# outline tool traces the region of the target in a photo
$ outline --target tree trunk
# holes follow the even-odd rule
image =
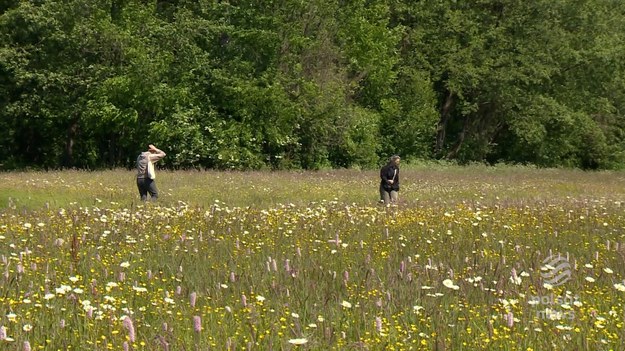
[[[446,133],[446,129],[449,118],[450,111],[453,104],[454,95],[452,91],[449,91],[448,95],[441,109],[441,114],[439,122],[437,128],[437,135],[436,140],[435,153],[438,154],[442,151],[445,139]]]
[[[459,134],[458,133],[458,138],[456,142],[452,148],[448,153],[446,157],[448,159],[455,158],[461,147],[464,141],[469,129],[469,123],[470,117],[466,116],[463,124],[463,128]]]
[[[67,135],[65,147],[65,151],[64,166],[70,168],[74,166],[73,148],[75,143],[75,138],[77,134],[79,125],[78,124],[78,118],[72,120],[67,130]]]

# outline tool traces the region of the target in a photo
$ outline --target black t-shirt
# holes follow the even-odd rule
[[[399,175],[399,169],[396,165],[389,163],[381,169],[380,173],[381,183],[382,187],[387,190],[392,190],[399,191],[400,186]],[[393,184],[389,184],[387,180],[393,180]]]

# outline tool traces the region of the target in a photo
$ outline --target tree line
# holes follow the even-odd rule
[[[372,167],[393,153],[405,159],[447,159],[459,162],[520,163],[548,167],[577,167],[587,169],[616,169],[625,166],[625,2],[617,0],[306,0],[229,0],[3,0],[0,9],[0,169],[130,167],[148,143],[154,143],[169,153],[163,164],[172,168],[252,169],[316,169],[328,167]]]

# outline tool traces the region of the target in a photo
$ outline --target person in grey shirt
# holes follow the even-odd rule
[[[142,201],[148,201],[148,193],[152,201],[157,200],[158,196],[158,192],[155,181],[156,176],[154,163],[166,156],[165,152],[155,147],[154,145],[150,144],[147,151],[141,152],[138,157],[136,162],[137,174],[137,185],[139,192]]]

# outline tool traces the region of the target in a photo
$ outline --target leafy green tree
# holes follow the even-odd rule
[[[475,160],[530,162],[542,165],[564,165],[588,167],[611,164],[620,161],[604,159],[608,152],[606,128],[598,126],[594,116],[610,113],[609,105],[618,102],[605,97],[611,94],[590,81],[610,82],[615,80],[606,74],[589,76],[600,61],[595,55],[606,52],[605,45],[622,46],[607,29],[607,23],[621,22],[622,5],[607,1],[552,2],[548,1],[522,2],[499,0],[481,0],[472,3],[449,1],[409,3],[400,2],[395,13],[395,21],[407,28],[402,57],[406,65],[428,70],[438,96],[439,118],[434,151],[441,157],[456,158],[464,161]],[[615,56],[611,56],[611,72],[621,79],[622,75]],[[592,105],[579,106],[590,99],[604,102],[599,110],[587,108]],[[601,37],[601,48],[595,41]]]
[[[534,163],[538,165],[592,168],[618,168],[625,165],[624,142],[625,73],[624,66],[625,2],[604,0],[547,1],[479,0],[468,2],[449,0],[408,1],[314,0],[303,2],[295,0],[220,2],[208,0],[125,0],[9,1],[0,4],[0,129],[0,168],[73,167],[89,168],[131,166],[138,152],[151,142],[168,150],[165,166],[224,169],[370,167],[395,152],[407,159],[437,157],[469,161]]]

